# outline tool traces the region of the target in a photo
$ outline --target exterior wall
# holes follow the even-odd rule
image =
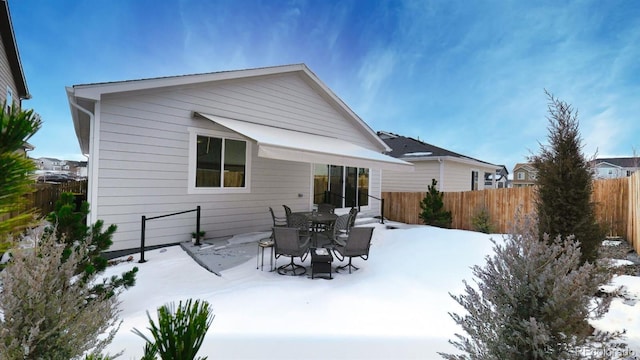
[[[98,159],[91,160],[98,170],[97,193],[89,196],[96,202],[94,217],[118,226],[111,251],[140,247],[141,215],[150,217],[202,207],[201,225],[207,239],[255,231],[266,231],[272,226],[268,206],[273,207],[277,214],[283,214],[282,204],[286,204],[296,211],[309,210],[311,201],[312,164],[258,158],[256,143],[251,144],[250,193],[188,195],[189,127],[221,131],[225,130],[209,120],[191,117],[193,111],[319,134],[328,134],[372,149],[367,137],[306,84],[297,74],[284,76],[225,82],[159,91],[106,97],[101,101],[96,119],[99,125]],[[183,215],[148,221],[146,227],[146,246],[187,241],[195,228],[195,212]],[[371,171],[370,194],[380,198],[380,172]],[[380,206],[372,201],[372,211]]]
[[[10,88],[13,95],[13,101],[19,104],[18,94],[16,85],[11,70],[4,45],[3,41],[0,41],[0,105],[6,100],[7,94],[7,89]]]
[[[414,161],[414,172],[383,171],[383,183],[382,190],[385,192],[426,192],[428,187],[434,178],[438,181],[438,191],[447,192],[467,191],[471,190],[471,171],[478,171],[478,189],[481,190],[485,188],[484,181],[484,173],[495,171],[493,168],[488,168],[461,163],[449,160],[443,160],[442,165],[442,177],[440,168],[441,164],[436,160]]]
[[[420,161],[413,162],[414,166],[414,172],[384,171],[382,173],[382,190],[385,192],[426,192],[428,187],[434,178],[438,181],[438,187],[440,187],[440,169],[439,162],[437,161]]]

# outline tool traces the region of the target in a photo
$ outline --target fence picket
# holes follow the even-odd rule
[[[483,207],[488,211],[494,231],[500,233],[510,232],[513,219],[518,211],[522,214],[529,214],[535,212],[535,187],[491,189],[479,191],[455,192],[445,192],[443,198],[445,209],[452,212],[452,228],[467,230],[473,230],[472,219]],[[604,225],[608,235],[624,237],[640,254],[640,171],[629,177],[616,179],[598,180],[593,182],[592,200],[595,205],[596,218],[600,224]],[[425,197],[426,192],[383,192],[382,196],[385,200],[385,216],[391,220],[412,224],[423,224],[419,217],[421,200]]]

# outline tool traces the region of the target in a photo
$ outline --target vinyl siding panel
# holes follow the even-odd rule
[[[256,143],[251,144],[250,193],[188,194],[189,128],[226,131],[221,127],[206,119],[191,117],[194,111],[345,139],[374,150],[379,144],[372,144],[367,135],[338,109],[328,103],[297,74],[289,74],[284,76],[255,78],[250,80],[228,81],[212,84],[105,96],[99,107],[100,112],[96,117],[100,124],[98,171],[97,218],[118,226],[111,251],[140,247],[141,216],[150,217],[202,207],[201,225],[208,238],[217,238],[245,232],[268,231],[272,225],[268,207],[272,206],[278,215],[283,213],[282,203],[297,211],[309,210],[311,205],[312,164],[258,158]],[[195,212],[147,222],[146,246],[187,241],[195,227]],[[370,193],[379,198],[381,187],[380,171],[372,170],[370,176]],[[370,198],[371,212],[379,212],[379,202]]]
[[[382,190],[385,192],[426,192],[428,187],[434,178],[438,181],[440,181],[440,165],[438,161],[416,161],[414,164],[414,172],[382,171]]]
[[[9,62],[7,56],[3,41],[0,41],[0,105],[6,100],[7,94],[7,89],[10,88],[12,92],[13,96],[13,100],[16,104],[20,104],[19,103],[17,88],[15,81],[12,74]]]

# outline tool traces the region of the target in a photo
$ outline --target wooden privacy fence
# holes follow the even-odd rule
[[[472,220],[483,207],[488,212],[494,232],[501,233],[508,233],[516,213],[526,214],[533,213],[535,209],[535,187],[525,187],[523,188],[491,189],[480,191],[454,192],[444,192],[443,200],[445,209],[452,212],[452,228],[467,230],[473,230]],[[632,244],[636,251],[640,253],[640,172],[636,172],[632,176],[625,178],[594,181],[592,199],[595,204],[596,217],[599,223],[604,226],[607,231],[607,235],[623,237]],[[384,214],[388,219],[410,224],[423,224],[419,217],[421,200],[425,197],[426,192],[383,192],[382,196],[385,200]]]
[[[61,193],[68,192],[77,194],[79,199],[83,199],[86,200],[87,188],[87,180],[75,181],[57,184],[47,183],[40,183],[34,184],[34,192],[26,196],[31,202],[32,207],[38,209],[41,215],[46,215],[55,209],[55,203],[60,197]]]

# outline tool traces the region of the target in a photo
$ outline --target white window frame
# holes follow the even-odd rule
[[[518,171],[517,174],[517,180],[525,180],[526,176],[525,172],[523,171]]]
[[[188,127],[189,137],[189,153],[188,176],[188,194],[219,194],[242,193],[251,193],[251,170],[252,144],[250,140],[236,133],[224,132],[206,129]],[[244,141],[246,145],[245,152],[245,187],[196,187],[197,148],[197,136],[214,137],[224,139],[228,139]],[[224,162],[224,150],[221,157]],[[221,165],[224,167],[224,163]]]

